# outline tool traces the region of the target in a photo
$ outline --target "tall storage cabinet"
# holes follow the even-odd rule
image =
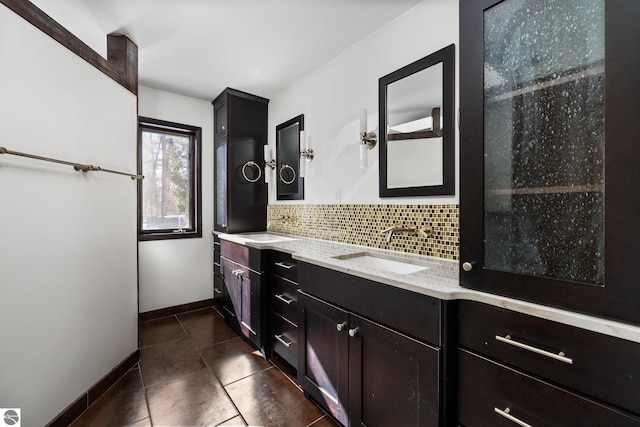
[[[214,111],[214,136],[215,160],[214,164],[215,196],[215,231],[227,233],[236,233],[266,230],[266,208],[268,200],[268,191],[262,170],[264,163],[263,146],[267,143],[268,121],[268,99],[263,98],[233,89],[227,88],[213,101]]]
[[[640,1],[626,0],[460,0],[460,173],[460,280],[461,286],[640,325],[640,288],[636,285],[635,256],[640,250],[640,200],[632,189],[640,179],[640,127],[635,122],[640,113],[639,82],[640,50],[629,48],[640,36],[640,27],[634,23],[640,15]],[[640,354],[640,344],[475,302],[459,302],[457,420],[461,426],[564,425],[640,426],[640,380],[636,361]]]
[[[636,125],[640,112],[640,50],[629,47],[640,38],[640,2],[629,0],[530,0],[462,0],[460,4],[461,170],[460,282],[466,287],[634,323],[640,323],[640,304],[635,257],[640,251],[640,200],[633,189],[640,180],[640,126]]]

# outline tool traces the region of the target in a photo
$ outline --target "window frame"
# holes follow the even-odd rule
[[[138,116],[138,124],[137,161],[138,174],[142,174],[142,134],[144,130],[173,133],[188,136],[190,140],[190,164],[191,168],[190,179],[192,194],[189,210],[192,221],[192,227],[185,229],[170,229],[142,230],[143,218],[143,180],[138,180],[138,195],[137,221],[138,241],[146,241],[191,238],[202,238],[202,167],[201,163],[202,135],[202,127],[193,126],[146,117]],[[176,230],[185,230],[180,232]]]

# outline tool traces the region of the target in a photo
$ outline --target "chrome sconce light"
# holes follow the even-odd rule
[[[276,161],[273,157],[272,151],[267,144],[263,146],[264,152],[264,158],[265,162],[264,167],[265,183],[269,184],[270,180],[270,172],[276,168]]]
[[[300,157],[299,172],[299,176],[303,178],[306,177],[306,163],[311,161],[314,157],[314,153],[313,149],[309,148],[309,142],[305,131],[301,130],[299,134],[300,146]]]
[[[360,168],[365,170],[368,166],[368,158],[367,151],[372,149],[376,146],[377,142],[377,136],[375,132],[367,132],[367,109],[362,109],[360,113],[360,130],[359,134],[360,146]]]

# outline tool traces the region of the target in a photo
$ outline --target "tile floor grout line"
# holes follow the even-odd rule
[[[297,388],[302,391],[301,385],[300,385],[286,374],[284,371],[271,360],[268,360],[273,366],[274,367],[278,370]]]
[[[242,420],[246,427],[248,423],[243,415],[218,377],[213,371],[207,362],[202,355],[199,348],[193,344],[199,356],[204,363],[206,367],[218,383],[231,403],[235,409],[238,415]],[[218,424],[219,426],[225,422],[235,418],[235,416]],[[235,337],[231,339],[238,338]],[[229,339],[225,341],[230,341]],[[213,346],[218,344],[218,343]]]
[[[307,427],[311,427],[316,424],[321,420],[326,417],[328,417],[328,415],[324,414],[324,415],[315,420],[311,423],[306,426]]]
[[[152,416],[150,408],[149,401],[147,395],[147,387],[145,387],[144,379],[142,375],[142,370],[140,366],[139,367],[139,372],[140,380],[142,385],[145,402],[147,409],[149,417],[149,421],[151,425],[151,427],[154,425]],[[138,362],[138,365],[140,365],[140,362]]]

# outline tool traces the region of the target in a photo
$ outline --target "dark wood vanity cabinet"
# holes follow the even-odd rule
[[[223,291],[224,287],[222,274],[221,261],[221,251],[220,247],[221,245],[219,236],[214,235],[214,258],[213,262],[214,270],[213,291],[213,295],[214,303],[217,305],[221,304],[223,296]]]
[[[298,296],[297,260],[293,259],[290,254],[277,251],[270,251],[269,258],[269,313],[271,349],[289,363],[292,367],[297,368],[298,360],[298,329],[299,319]]]
[[[267,185],[263,176],[264,158],[263,146],[267,143],[268,121],[268,99],[263,98],[236,90],[227,88],[213,101],[214,111],[214,153],[215,231],[227,233],[236,233],[266,230]]]
[[[298,379],[306,395],[312,398],[345,426],[382,426],[391,425],[414,426],[433,426],[448,425],[445,404],[448,389],[444,347],[441,332],[444,302],[433,298],[300,262],[299,277],[301,289],[298,300],[300,307]]]
[[[222,300],[222,313],[228,323],[257,346],[265,356],[265,337],[263,331],[265,324],[265,294],[262,290],[262,270],[262,252],[258,249],[251,248],[228,241],[221,240],[221,269],[223,281]]]
[[[519,422],[534,426],[640,426],[640,344],[515,312],[470,301],[461,301],[459,305],[458,422],[465,426],[511,426]]]
[[[640,38],[640,2],[633,0],[544,1],[492,0],[460,0],[460,173],[460,281],[462,286],[633,323],[640,324],[640,309],[635,256],[640,252],[640,200],[631,190],[640,179],[640,127],[636,123],[640,113],[640,50],[629,47]]]

